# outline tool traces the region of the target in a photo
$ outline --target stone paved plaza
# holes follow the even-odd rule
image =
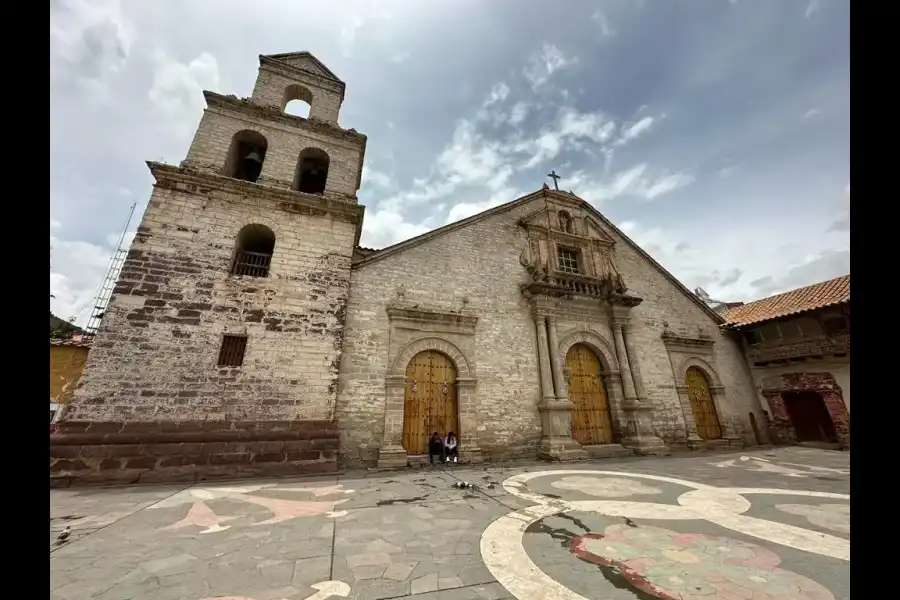
[[[575,464],[456,467],[379,474],[120,488],[76,488],[51,491],[50,540],[51,599],[299,600],[408,598],[470,600],[512,598],[523,600],[633,599],[820,600],[849,598],[849,453],[792,447],[737,453],[597,461]],[[72,532],[67,542],[57,545],[56,538],[67,525]],[[474,482],[475,489],[457,489],[452,485],[459,480]]]

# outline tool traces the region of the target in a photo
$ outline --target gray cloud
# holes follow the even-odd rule
[[[753,299],[757,299],[824,281],[850,273],[850,249],[839,249],[826,251],[808,260],[792,266],[782,275],[767,276],[753,280],[749,283],[755,291]]]
[[[348,83],[340,124],[368,134],[369,142],[360,200],[367,208],[363,243],[381,247],[493,206],[540,187],[551,168],[565,176],[560,185],[586,198],[653,252],[654,257],[692,288],[705,282],[712,297],[742,298],[763,292],[751,283],[769,274],[778,285],[831,271],[803,265],[805,256],[824,256],[849,245],[843,214],[826,202],[849,181],[849,41],[846,9],[824,2],[814,14],[816,29],[792,3],[724,3],[702,9],[689,0],[658,4],[616,0],[568,2],[566,27],[547,28],[546,14],[507,0],[485,3],[474,0],[297,2],[270,0],[264,10],[247,11],[245,1],[218,0],[216,12],[196,3],[184,3],[177,12],[164,5],[113,0],[54,0],[51,4],[51,179],[52,309],[62,316],[86,315],[114,248],[108,238],[117,236],[132,201],[143,211],[152,185],[144,160],[182,161],[203,108],[202,88],[246,97],[252,88],[259,54],[309,49]],[[799,118],[813,107],[820,111],[813,120]],[[466,21],[466,28],[448,27],[447,23]],[[789,238],[793,248],[778,251]]]

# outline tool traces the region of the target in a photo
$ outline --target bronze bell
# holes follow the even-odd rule
[[[262,156],[257,150],[253,150],[243,159],[245,163],[246,162],[252,163],[257,166],[261,166],[262,162]]]

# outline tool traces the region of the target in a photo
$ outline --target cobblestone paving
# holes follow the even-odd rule
[[[298,600],[412,598],[432,600],[559,599],[792,599],[825,600],[849,598],[849,454],[800,448],[781,448],[738,453],[597,461],[576,464],[469,467],[327,477],[108,489],[84,488],[50,491],[51,599]],[[72,530],[67,542],[58,545],[56,538],[66,526]],[[458,480],[474,482],[477,489],[455,489]]]

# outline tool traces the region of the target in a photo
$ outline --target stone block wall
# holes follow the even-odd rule
[[[684,381],[676,380],[675,373],[680,365],[674,363],[687,358],[683,355],[670,357],[661,336],[667,322],[670,332],[690,337],[707,336],[713,341],[713,356],[697,355],[714,369],[726,391],[719,421],[729,421],[737,434],[748,444],[754,443],[749,416],[751,412],[756,414],[758,422],[762,422],[761,408],[740,345],[730,336],[721,332],[715,320],[648,262],[617,233],[611,231],[610,235],[616,240],[615,261],[630,290],[645,300],[631,311],[631,320],[627,331],[633,342],[649,402],[654,406],[653,419],[655,433],[669,443],[681,443],[684,439],[685,415],[675,387],[685,385]]]
[[[156,186],[122,270],[69,413],[67,420],[112,421],[263,420],[330,419],[334,408],[353,245],[356,234],[356,224],[268,198],[251,183],[237,189],[163,181]],[[229,271],[238,230],[250,223],[266,225],[277,237],[269,277],[230,276]],[[243,366],[238,368],[216,367],[222,336],[227,333],[249,336]]]
[[[168,421],[127,423],[67,421],[60,423],[58,432],[50,436],[50,468],[51,486],[64,487],[72,484],[111,483],[125,484],[198,480],[247,476],[272,476],[329,473],[337,471],[338,430],[332,421],[297,421],[291,422],[245,421],[223,422]]]
[[[304,76],[301,84],[309,91],[312,97],[310,104],[309,118],[318,119],[332,123],[337,124],[342,100],[341,90],[339,86],[326,80],[312,76]],[[289,72],[284,72],[277,68],[270,68],[262,67],[260,71],[253,91],[252,100],[261,105],[284,110],[284,92],[290,86],[298,83],[296,75]]]
[[[384,417],[385,381],[391,344],[386,304],[395,297],[398,286],[405,286],[405,302],[422,310],[459,311],[467,297],[466,313],[476,316],[474,356],[468,356],[477,377],[476,401],[480,417],[476,434],[485,460],[535,455],[541,432],[537,404],[540,398],[535,328],[527,302],[518,289],[528,276],[518,260],[526,239],[515,220],[534,210],[534,206],[523,206],[511,212],[486,219],[353,270],[341,370],[338,415],[342,436],[342,459],[348,464],[373,463],[382,441]]]
[[[460,310],[463,298],[470,300],[465,311],[477,317],[473,362],[478,378],[474,396],[479,415],[478,444],[485,458],[534,455],[541,433],[537,404],[540,399],[535,326],[529,307],[518,286],[529,279],[519,260],[528,238],[516,221],[542,207],[545,201],[537,199],[368,263],[364,260],[353,269],[340,379],[337,413],[342,435],[342,459],[351,464],[373,461],[382,440],[386,373],[389,353],[389,320],[384,307],[401,284],[405,285],[405,300],[423,309]],[[634,250],[614,230],[606,231],[616,242],[615,261],[629,288],[645,300],[633,312],[628,331],[633,340],[649,401],[653,406],[653,426],[656,433],[670,444],[685,441],[685,417],[676,390],[677,384],[667,349],[662,340],[663,322],[669,322],[669,328],[697,335],[700,328],[715,341],[714,367],[726,393],[723,415],[747,441],[752,440],[748,414],[760,408],[740,348],[729,338],[719,333],[716,321]],[[558,322],[559,337],[578,327],[590,327],[612,342],[607,319],[574,313]]]
[[[223,174],[233,137],[238,132],[248,130],[261,134],[267,141],[267,149],[259,182],[277,188],[290,189],[294,180],[300,154],[305,148],[317,148],[329,155],[329,168],[325,194],[336,199],[344,197],[347,202],[355,203],[366,143],[366,138],[362,134],[346,131],[334,126],[284,114],[275,109],[261,109],[239,99],[206,93],[208,104],[194,137],[184,164],[204,172]]]

